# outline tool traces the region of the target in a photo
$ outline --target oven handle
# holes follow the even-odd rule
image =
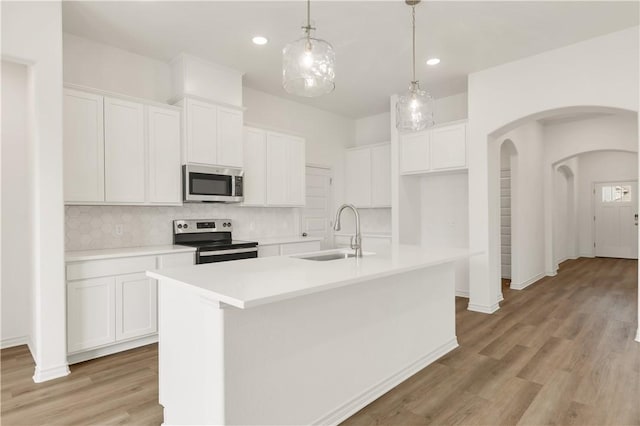
[[[254,248],[231,249],[225,250],[203,251],[197,253],[201,256],[212,256],[219,255],[234,254],[247,253],[256,252],[258,251],[256,247],[252,247]]]

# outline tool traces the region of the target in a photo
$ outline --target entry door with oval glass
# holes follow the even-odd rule
[[[627,182],[618,182],[596,183],[594,187],[594,199],[595,215],[594,219],[595,229],[595,255],[599,257],[606,257],[638,259],[638,216],[637,181],[629,181]]]

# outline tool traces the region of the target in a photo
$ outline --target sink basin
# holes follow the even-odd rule
[[[356,256],[352,253],[331,253],[327,254],[322,254],[307,256],[297,256],[298,258],[307,260],[318,261],[327,261],[334,260],[352,258]]]

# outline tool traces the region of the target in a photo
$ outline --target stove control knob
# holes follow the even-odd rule
[[[184,229],[188,228],[188,224],[184,224],[183,227]]]
[[[230,222],[226,224],[228,225],[226,226],[231,227],[231,223]]]
[[[180,229],[184,226],[182,224],[178,224],[177,227],[178,228]]]
[[[223,227],[227,227],[227,223],[223,223]]]

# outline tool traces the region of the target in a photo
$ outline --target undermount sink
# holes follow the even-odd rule
[[[327,261],[334,260],[352,258],[356,256],[352,253],[331,253],[327,254],[324,254],[308,256],[296,256],[299,258],[307,260],[318,261]]]

